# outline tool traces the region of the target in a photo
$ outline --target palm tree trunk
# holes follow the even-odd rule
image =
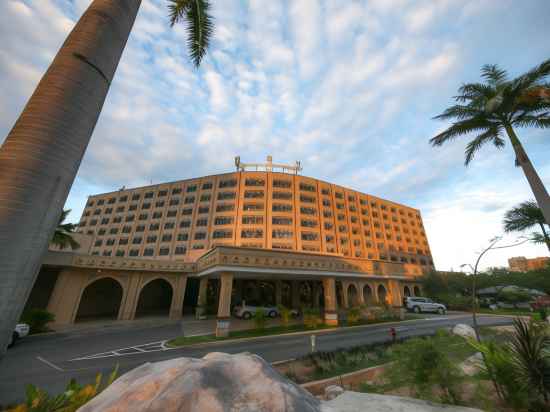
[[[505,127],[515,152],[516,156],[516,161],[522,168],[526,178],[532,190],[538,205],[541,209],[544,217],[547,223],[550,224],[550,197],[546,189],[521,144],[511,125],[507,124]]]
[[[94,0],[67,38],[28,102],[0,149],[0,360],[4,354],[8,341],[20,316],[41,265],[41,261],[56,227],[64,204],[99,116],[111,82],[135,20],[141,0]]]
[[[545,242],[549,251],[550,251],[550,238],[544,226],[544,224],[540,223],[540,225],[543,235]]]

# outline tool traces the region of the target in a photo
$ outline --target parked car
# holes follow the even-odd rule
[[[21,323],[16,325],[15,329],[12,335],[12,337],[8,344],[8,347],[13,347],[11,346],[15,345],[16,341],[28,335],[30,330],[30,326],[24,323]]]
[[[405,306],[408,311],[412,311],[416,313],[427,312],[436,312],[440,314],[445,314],[447,310],[446,306],[442,304],[435,302],[428,298],[418,297],[406,297],[405,300]]]
[[[262,310],[267,317],[274,318],[280,315],[280,314],[276,306],[264,306],[252,301],[250,302],[243,302],[243,304],[237,305],[233,308],[233,315],[239,318],[246,319],[244,320],[251,319],[258,310]],[[299,315],[298,311],[293,309],[291,313],[293,317],[297,317]]]

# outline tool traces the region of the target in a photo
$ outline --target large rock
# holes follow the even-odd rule
[[[321,402],[299,386],[282,376],[259,356],[248,354],[237,354],[211,353],[200,359],[180,358],[154,363],[147,363],[121,376],[109,387],[90,402],[79,409],[78,412],[119,412],[123,411],[142,412],[259,412],[317,412],[330,410],[321,406]]]
[[[452,332],[454,334],[460,336],[464,338],[471,338],[475,339],[476,337],[475,331],[471,326],[464,324],[458,324],[453,327]]]
[[[332,400],[324,402],[324,406],[330,408],[335,412],[442,412],[482,412],[476,409],[434,403],[427,401],[411,398],[395,396],[361,393],[346,391],[341,395]]]

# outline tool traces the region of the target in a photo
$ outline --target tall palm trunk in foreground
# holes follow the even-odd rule
[[[0,149],[0,359],[4,354],[8,339],[26,301],[38,272],[49,241],[52,237],[70,189],[100,113],[110,85],[136,17],[141,0],[95,0],[80,19],[61,48],[18,119]]]

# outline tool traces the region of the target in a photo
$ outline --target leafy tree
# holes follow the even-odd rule
[[[51,243],[58,246],[60,249],[64,249],[69,246],[72,249],[78,249],[80,246],[78,242],[73,239],[72,235],[76,229],[76,225],[71,223],[63,223],[68,215],[72,211],[69,209],[63,211],[60,217],[58,225],[54,233]]]
[[[461,86],[455,99],[458,104],[451,106],[434,119],[455,121],[449,128],[430,139],[432,146],[440,146],[463,135],[476,134],[475,138],[467,144],[465,152],[465,166],[473,160],[475,154],[486,144],[491,143],[499,149],[505,146],[505,136],[507,136],[514,150],[516,157],[516,165],[521,166],[544,216],[546,221],[550,223],[550,197],[515,132],[515,128],[526,127],[550,128],[550,84],[545,81],[550,74],[550,59],[515,79],[509,80],[506,72],[495,65],[485,65],[481,71],[484,83],[469,83]]]
[[[550,237],[545,227],[546,223],[541,209],[540,209],[535,201],[530,200],[522,203],[507,211],[504,218],[504,230],[507,232],[521,232],[532,228],[535,226],[539,226],[542,233],[542,240],[538,233],[533,234],[532,240],[538,244],[541,240],[545,243],[550,251]]]
[[[54,233],[65,202],[94,129],[140,6],[142,0],[94,0],[75,26],[59,51],[0,148],[0,240],[0,276],[9,286],[0,289],[0,359],[4,354],[9,338],[25,304],[24,299],[18,299],[29,294],[40,266],[40,260]],[[209,0],[168,0],[168,8],[171,25],[185,21],[187,28],[187,44],[191,60],[197,68],[206,54],[213,31],[213,23],[209,13],[210,5]]]

